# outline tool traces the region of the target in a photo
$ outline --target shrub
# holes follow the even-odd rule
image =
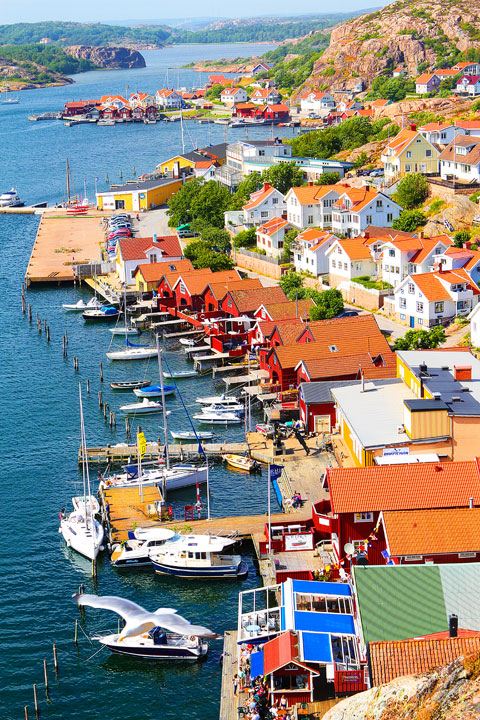
[[[427,349],[437,348],[446,338],[444,328],[438,325],[429,330],[408,330],[404,337],[398,338],[394,341],[393,350]]]
[[[469,241],[471,236],[470,231],[466,229],[455,232],[454,237],[455,247],[462,248],[465,242]]]
[[[426,224],[427,220],[426,216],[421,212],[417,210],[403,210],[398,218],[393,221],[392,226],[395,229],[407,232],[414,232],[417,227]]]
[[[422,204],[428,196],[428,185],[425,177],[419,173],[411,173],[402,178],[398,185],[396,194],[397,202],[405,208],[410,209],[415,208]]]

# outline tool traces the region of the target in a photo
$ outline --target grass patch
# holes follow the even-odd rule
[[[368,289],[374,289],[379,290],[388,289],[392,289],[392,286],[388,283],[380,281],[372,281],[370,276],[360,276],[356,278],[352,278],[352,282],[357,283]]]

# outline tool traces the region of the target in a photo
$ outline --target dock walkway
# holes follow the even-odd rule
[[[139,487],[129,488],[109,488],[102,491],[100,497],[103,509],[108,508],[107,532],[110,544],[119,543],[128,538],[128,531],[138,526],[143,527],[151,526],[158,523],[156,508],[160,508],[163,501],[162,493],[157,486],[147,486],[141,491]]]
[[[237,631],[226,631],[224,635],[222,671],[222,683],[219,720],[238,720],[238,697],[234,697],[232,680],[234,675],[238,674],[237,635]]]
[[[120,444],[87,448],[87,458],[89,463],[106,464],[111,463],[124,464],[129,461],[137,461],[137,444],[118,443]],[[230,453],[237,454],[248,454],[249,446],[247,442],[221,442],[207,443],[203,442],[202,446],[207,456],[214,457],[220,457],[224,454]],[[172,460],[182,460],[199,456],[198,443],[191,443],[187,444],[178,443],[169,445],[169,455]],[[147,442],[146,453],[142,456],[144,462],[156,460],[163,455],[163,445],[156,442]],[[80,447],[78,454],[78,463],[82,464],[82,452]]]

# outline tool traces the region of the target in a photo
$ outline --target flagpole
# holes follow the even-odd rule
[[[143,503],[143,483],[142,470],[141,461],[140,440],[140,436],[141,428],[142,427],[138,426],[137,431],[137,467],[139,479],[139,488],[140,496]]]
[[[271,480],[270,463],[268,463],[268,491],[267,495],[268,499],[268,548],[269,556],[271,553]]]
[[[209,521],[211,520],[210,513],[210,502],[209,481],[209,471],[208,456],[205,452],[206,464],[207,465],[206,472],[207,496],[207,520]]]

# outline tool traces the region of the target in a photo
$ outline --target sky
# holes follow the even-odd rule
[[[209,0],[205,5],[199,6],[198,0],[181,0],[173,6],[166,3],[160,3],[156,0],[136,0],[133,4],[124,0],[83,0],[74,4],[60,0],[0,0],[0,24],[23,22],[36,22],[48,20],[56,20],[86,22],[107,21],[111,19],[118,21],[134,18],[143,19],[193,18],[201,15],[211,17],[242,17],[265,15],[288,14],[345,12],[378,6],[387,4],[385,0],[343,0],[333,5],[325,0],[297,0],[293,6],[290,0],[265,0],[260,4],[255,0],[244,0],[240,5],[229,0]]]

